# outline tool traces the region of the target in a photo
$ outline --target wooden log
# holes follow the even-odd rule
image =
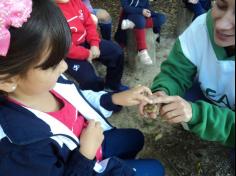
[[[143,68],[147,67],[141,63],[140,63],[139,59],[137,55],[138,53],[136,41],[135,36],[133,30],[128,30],[127,33],[127,43],[126,50],[127,54],[128,64],[131,69],[136,69],[141,67],[145,67]],[[153,61],[153,64],[156,64],[157,53],[156,52],[157,48],[157,44],[156,40],[157,36],[153,31],[153,29],[149,28],[150,29],[146,29],[146,40],[148,48],[148,52]]]
[[[194,14],[189,10],[187,8],[184,2],[182,1],[184,0],[177,0],[179,5],[178,6],[177,20],[176,35],[177,37],[182,34],[185,30],[192,22],[192,21]]]

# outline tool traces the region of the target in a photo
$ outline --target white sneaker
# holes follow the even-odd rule
[[[122,31],[123,30],[132,29],[135,27],[135,24],[131,21],[127,19],[125,20],[123,20],[121,26]]]
[[[153,63],[153,62],[150,56],[149,55],[147,50],[145,49],[146,50],[139,51],[138,54],[140,60],[142,64],[147,65],[152,65]]]

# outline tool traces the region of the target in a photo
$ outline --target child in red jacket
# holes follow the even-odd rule
[[[116,44],[110,41],[104,40],[100,40],[99,36],[97,32],[95,23],[92,19],[89,11],[86,7],[81,0],[56,0],[58,5],[64,14],[70,27],[72,35],[72,42],[67,61],[69,68],[69,73],[80,83],[81,89],[99,91],[104,89],[117,92],[129,89],[128,87],[121,85],[121,79],[123,74],[124,58],[123,50]],[[101,78],[97,76],[93,67],[90,63],[94,60],[98,60],[107,67],[107,73],[105,81]]]
[[[148,52],[147,50],[146,35],[145,28],[153,28],[153,32],[158,36],[156,40],[159,44],[160,40],[160,34],[162,25],[166,22],[166,17],[164,14],[152,11],[149,2],[149,0],[120,0],[122,7],[122,13],[121,20],[118,31],[117,32],[115,38],[117,42],[124,45],[127,42],[123,41],[126,39],[124,32],[124,31],[129,29],[133,29],[137,44],[138,56],[140,60],[141,63],[145,65],[152,65],[153,63],[152,59],[156,59],[150,57]]]

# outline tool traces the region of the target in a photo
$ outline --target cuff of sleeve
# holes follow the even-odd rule
[[[114,94],[110,93],[108,93],[103,95],[102,94],[100,101],[101,106],[107,110],[110,111],[117,112],[121,110],[122,108],[123,107],[114,104],[112,100],[112,95]]]
[[[157,89],[152,89],[153,94],[154,93],[158,91],[163,91],[168,95],[170,95],[168,90],[164,88],[155,88]]]
[[[100,42],[98,41],[93,41],[89,44],[92,46],[100,47],[99,46]]]
[[[192,111],[192,115],[193,113],[192,118],[188,123],[188,125],[194,125],[198,123],[198,119],[200,111],[199,113],[199,110],[198,105],[195,103],[191,103]]]

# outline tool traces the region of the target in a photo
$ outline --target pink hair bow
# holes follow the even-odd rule
[[[29,18],[32,11],[32,0],[0,0],[0,56],[5,56],[7,55],[10,44],[10,38],[11,38],[9,30],[10,27],[20,28],[27,20]]]

